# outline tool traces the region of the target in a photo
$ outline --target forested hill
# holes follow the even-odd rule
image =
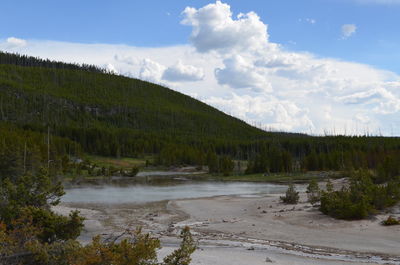
[[[69,64],[0,52],[0,176],[19,169],[25,171],[32,171],[43,165],[61,168],[66,158],[81,157],[83,153],[117,157],[121,156],[140,157],[151,154],[156,157],[156,163],[166,165],[207,165],[216,172],[221,171],[221,163],[231,167],[231,163],[224,163],[230,159],[249,160],[248,172],[283,172],[313,170],[338,170],[363,167],[376,168],[385,163],[400,165],[400,139],[380,137],[347,137],[341,136],[315,137],[299,134],[275,133],[262,131],[190,97],[162,86],[139,80],[116,75],[94,66]]]
[[[96,128],[101,129],[122,128],[166,135],[190,135],[195,139],[199,137],[208,137],[228,139],[252,139],[265,136],[264,132],[190,97],[164,87],[140,80],[104,73],[93,67],[87,66],[77,69],[75,65],[67,64],[63,68],[61,63],[53,63],[37,59],[37,67],[34,59],[29,57],[24,60],[17,56],[13,56],[16,60],[13,64],[9,63],[0,65],[0,77],[2,105],[1,119],[22,125],[28,124],[35,127],[51,126],[56,130],[61,127],[88,129]]]
[[[51,135],[63,137],[79,144],[84,152],[109,156],[134,156],[151,153],[157,154],[168,147],[172,157],[171,148],[187,152],[188,161],[199,154],[191,152],[195,150],[216,150],[231,153],[238,142],[244,143],[267,138],[269,134],[190,97],[162,86],[136,79],[115,75],[93,66],[69,64],[6,53],[0,53],[0,121],[5,124],[11,124],[25,130],[46,133],[49,127]]]

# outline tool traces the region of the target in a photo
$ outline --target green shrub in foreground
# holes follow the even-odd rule
[[[396,202],[400,201],[400,182],[395,177],[385,184],[374,184],[373,179],[374,175],[369,170],[359,170],[352,173],[349,179],[350,183],[348,187],[344,187],[338,191],[331,190],[323,191],[321,197],[321,205],[320,209],[323,213],[336,218],[349,220],[362,219],[381,210],[394,205]]]
[[[197,249],[188,227],[182,230],[180,247],[169,255],[160,263],[157,257],[157,251],[160,247],[160,241],[149,234],[141,233],[140,229],[133,233],[124,234],[124,238],[120,240],[102,240],[98,235],[88,244],[83,246],[76,239],[79,235],[83,226],[83,219],[78,212],[71,212],[69,217],[62,216],[53,212],[50,207],[58,204],[62,195],[64,194],[63,187],[51,177],[43,172],[43,174],[0,179],[0,264],[15,265],[19,264],[30,265],[151,265],[188,265],[191,261],[191,254]]]

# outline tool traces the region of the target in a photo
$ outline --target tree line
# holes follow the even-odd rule
[[[4,52],[0,51],[0,64],[5,64],[22,66],[29,67],[41,67],[48,68],[65,69],[69,69],[82,70],[90,72],[107,73],[112,73],[105,69],[98,67],[94,65],[86,64],[76,64],[54,61],[47,59],[41,59],[41,58],[24,55],[9,53]]]

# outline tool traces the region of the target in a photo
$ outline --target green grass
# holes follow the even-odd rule
[[[305,173],[293,173],[289,174],[287,173],[271,174],[267,175],[261,174],[239,175],[225,176],[214,176],[215,180],[230,181],[256,182],[266,182],[283,183],[287,183],[292,182],[301,183],[308,182],[314,179],[320,181],[330,178],[337,178],[342,175],[338,172],[323,172],[325,173],[317,172],[309,172]]]
[[[106,168],[111,166],[116,168],[129,169],[133,167],[145,167],[146,163],[146,160],[153,161],[153,157],[149,156],[144,158],[126,158],[128,157],[122,158],[105,157],[99,156],[87,156],[88,160],[95,164],[99,167],[106,167]]]

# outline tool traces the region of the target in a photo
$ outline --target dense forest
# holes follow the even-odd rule
[[[213,172],[222,172],[231,167],[229,159],[249,161],[246,173],[287,172],[318,170],[338,170],[363,168],[378,169],[389,156],[392,164],[400,164],[400,139],[393,137],[345,136],[332,136],[318,137],[299,134],[272,132],[263,131],[192,98],[162,86],[139,80],[113,74],[94,66],[71,64],[0,52],[0,163],[4,164],[1,175],[9,174],[12,168],[25,171],[33,171],[41,165],[47,165],[55,170],[62,169],[62,157],[79,158],[83,153],[116,157],[142,157],[150,154],[156,156],[155,163],[163,165],[209,165]]]

